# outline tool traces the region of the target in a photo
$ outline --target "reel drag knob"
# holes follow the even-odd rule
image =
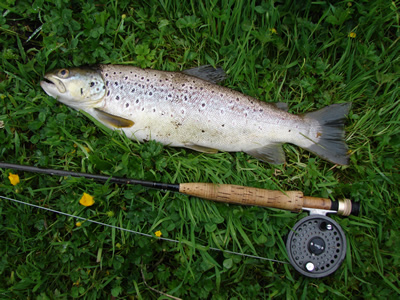
[[[344,260],[346,253],[346,240],[345,235],[340,225],[330,218],[323,215],[311,215],[302,219],[296,223],[287,238],[286,247],[290,262],[295,269],[302,274],[308,277],[317,278],[328,276],[337,270]]]

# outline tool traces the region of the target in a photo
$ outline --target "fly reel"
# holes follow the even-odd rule
[[[310,216],[305,217],[295,224],[288,236],[286,244],[287,251],[291,265],[299,272],[307,277],[318,278],[324,277],[330,275],[338,269],[342,263],[346,255],[346,249],[347,245],[345,235],[340,225],[330,218],[323,213],[312,210]]]

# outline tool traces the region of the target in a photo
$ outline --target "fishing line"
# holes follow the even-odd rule
[[[155,238],[153,235],[140,232],[125,228],[105,223],[74,215],[52,209],[33,204],[4,196],[0,196],[0,198],[39,209],[66,216],[85,221],[99,225],[116,229],[138,235],[144,236],[150,238]],[[282,261],[269,258],[262,257],[254,255],[246,254],[212,247],[208,247],[200,245],[199,246],[209,249],[210,250],[231,254],[251,258],[280,263],[285,264],[289,264],[289,262]],[[175,243],[180,244],[189,245],[181,241],[162,237],[156,237],[157,239]],[[202,250],[197,248],[198,250],[203,251],[208,251],[206,250]],[[190,246],[194,248],[194,246]]]

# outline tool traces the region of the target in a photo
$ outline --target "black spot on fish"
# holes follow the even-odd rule
[[[125,105],[127,109],[129,107],[129,103],[127,103]]]
[[[121,98],[118,96],[116,96],[116,100],[119,100]]]
[[[118,86],[118,82],[115,82],[115,86]]]
[[[220,126],[224,127],[226,125],[223,124]]]
[[[182,87],[186,86],[184,85],[186,84],[182,84]]]
[[[121,86],[121,91],[123,88],[123,86]]]
[[[108,73],[105,73],[105,76],[108,77]]]
[[[201,130],[202,133],[206,132],[204,131],[206,130]]]
[[[263,109],[258,110],[261,112],[263,112]]]
[[[133,94],[135,91],[134,87],[131,91]]]
[[[205,107],[205,103],[202,103],[202,107]]]
[[[83,95],[83,88],[80,89],[81,95]]]
[[[140,101],[138,98],[136,101],[137,105]]]
[[[106,86],[108,86],[109,82],[110,81],[106,81]]]
[[[96,84],[93,82],[92,82],[90,83],[90,87],[92,87]]]
[[[211,93],[214,93],[214,90],[212,90]]]
[[[156,112],[156,110],[157,109],[153,108],[153,112]]]
[[[129,79],[128,78],[128,76],[125,76],[125,80]]]
[[[149,82],[149,79],[147,79],[147,82]]]
[[[115,75],[116,73],[117,72],[112,73]]]
[[[288,130],[288,132],[291,132],[291,130]]]
[[[168,97],[172,97],[172,95],[170,94],[168,94]]]
[[[96,91],[99,91],[99,88],[96,88]]]
[[[239,98],[236,98],[236,101],[239,102]]]
[[[188,97],[186,96],[184,96],[184,100],[187,101],[188,99]]]
[[[103,85],[102,88],[104,91],[106,87]]]
[[[160,82],[162,82],[161,78],[159,81]]]
[[[152,92],[149,92],[150,97],[152,94]]]
[[[144,111],[146,109],[144,107],[140,110]]]
[[[145,77],[141,77],[141,80],[145,79],[143,78]]]
[[[193,89],[192,85],[191,87],[190,85],[190,89]]]
[[[200,90],[203,90],[203,87],[200,87]]]
[[[108,97],[110,95],[110,91],[108,91],[107,94]]]

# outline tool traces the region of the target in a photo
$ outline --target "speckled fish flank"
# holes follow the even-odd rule
[[[344,118],[350,108],[349,103],[335,104],[305,115],[294,115],[287,112],[284,105],[280,103],[276,104],[266,103],[214,83],[225,77],[223,71],[206,66],[181,72],[168,72],[118,65],[101,65],[96,69],[62,69],[48,73],[40,84],[46,92],[60,101],[76,109],[82,109],[110,128],[124,131],[128,137],[140,141],[153,139],[170,146],[190,148],[201,152],[232,151],[243,151],[264,161],[275,163],[283,163],[285,159],[281,143],[293,143],[337,164],[348,164],[347,147],[344,142]]]

